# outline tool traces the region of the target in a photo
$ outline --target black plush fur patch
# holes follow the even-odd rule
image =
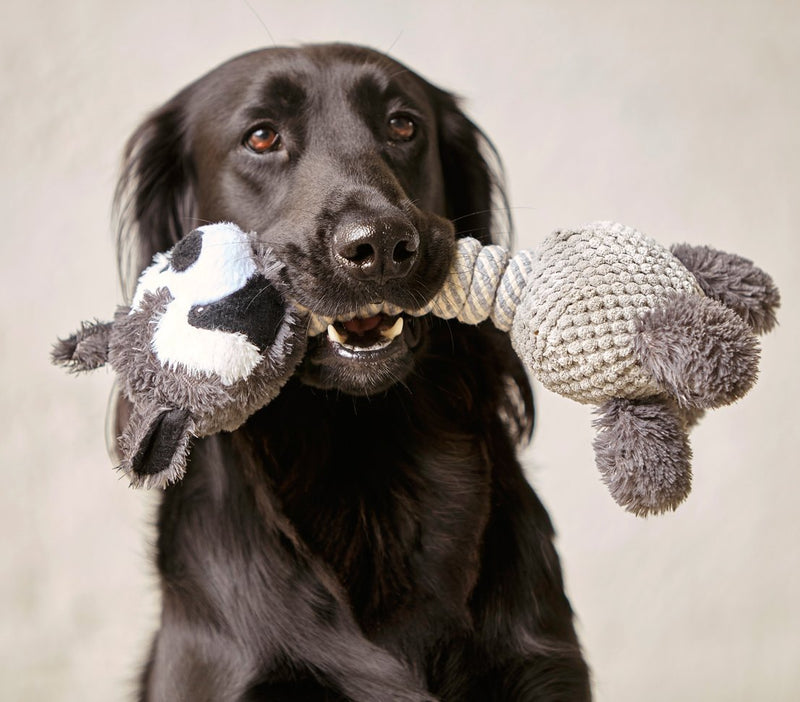
[[[188,315],[188,323],[194,327],[236,333],[242,333],[263,352],[272,344],[275,339],[285,314],[285,304],[281,295],[264,275],[253,275],[244,287],[220,300],[215,302],[191,308]]]
[[[194,230],[180,241],[174,248],[170,257],[171,267],[178,272],[182,272],[186,270],[198,260],[202,250],[203,234],[198,230]]]

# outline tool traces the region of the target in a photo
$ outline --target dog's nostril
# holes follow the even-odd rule
[[[375,256],[375,251],[371,244],[360,244],[350,251],[342,253],[343,257],[356,264],[361,265],[368,264],[374,260]]]
[[[394,248],[392,256],[394,262],[398,263],[402,263],[414,257],[418,248],[416,242],[406,241],[400,241]]]

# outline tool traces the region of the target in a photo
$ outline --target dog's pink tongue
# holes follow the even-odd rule
[[[359,334],[363,334],[377,327],[380,323],[382,318],[381,315],[377,315],[366,318],[357,318],[344,322],[343,325],[348,332]]]

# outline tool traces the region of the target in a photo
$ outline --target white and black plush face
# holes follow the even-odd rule
[[[298,376],[306,384],[356,395],[373,395],[405,379],[421,361],[425,349],[450,350],[452,330],[425,318],[406,317],[395,310],[421,308],[440,286],[451,263],[455,237],[468,234],[489,243],[495,179],[482,155],[483,136],[458,108],[455,99],[383,54],[356,46],[326,45],[256,51],[224,64],[185,89],[142,126],[130,144],[128,173],[137,177],[134,208],[139,234],[145,233],[150,250],[164,250],[182,235],[186,221],[232,221],[272,248],[284,264],[293,299],[316,314],[336,319],[328,331],[312,338]]]
[[[162,365],[201,375],[216,374],[226,386],[247,378],[276,339],[287,314],[283,299],[276,287],[277,263],[265,270],[249,236],[233,224],[215,224],[196,229],[185,237],[167,254],[160,254],[142,275],[132,305],[132,310],[138,309],[145,293],[167,288],[172,298],[159,318],[153,332],[152,347]]]

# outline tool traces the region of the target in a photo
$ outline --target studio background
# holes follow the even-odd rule
[[[764,339],[760,381],[743,402],[709,414],[694,432],[694,492],[677,513],[641,521],[614,504],[593,467],[591,411],[536,387],[538,422],[533,444],[524,454],[525,469],[554,520],[568,591],[594,678],[597,702],[800,700],[800,564],[797,349],[800,342],[800,4],[775,0],[487,2],[274,2],[270,0],[141,0],[137,2],[6,0],[0,32],[0,198],[3,232],[0,238],[0,370],[0,480],[0,699],[102,702],[129,699],[158,617],[158,600],[151,556],[155,495],[132,490],[112,472],[104,447],[104,414],[112,379],[105,371],[75,379],[48,365],[49,345],[83,319],[108,318],[121,298],[115,275],[110,206],[123,143],[143,117],[184,85],[234,54],[262,46],[336,40],[366,44],[388,52],[439,85],[464,96],[467,110],[492,138],[505,163],[519,246],[532,246],[554,228],[610,218],[633,225],[663,242],[704,243],[750,257],[774,276],[783,294],[779,328]]]

